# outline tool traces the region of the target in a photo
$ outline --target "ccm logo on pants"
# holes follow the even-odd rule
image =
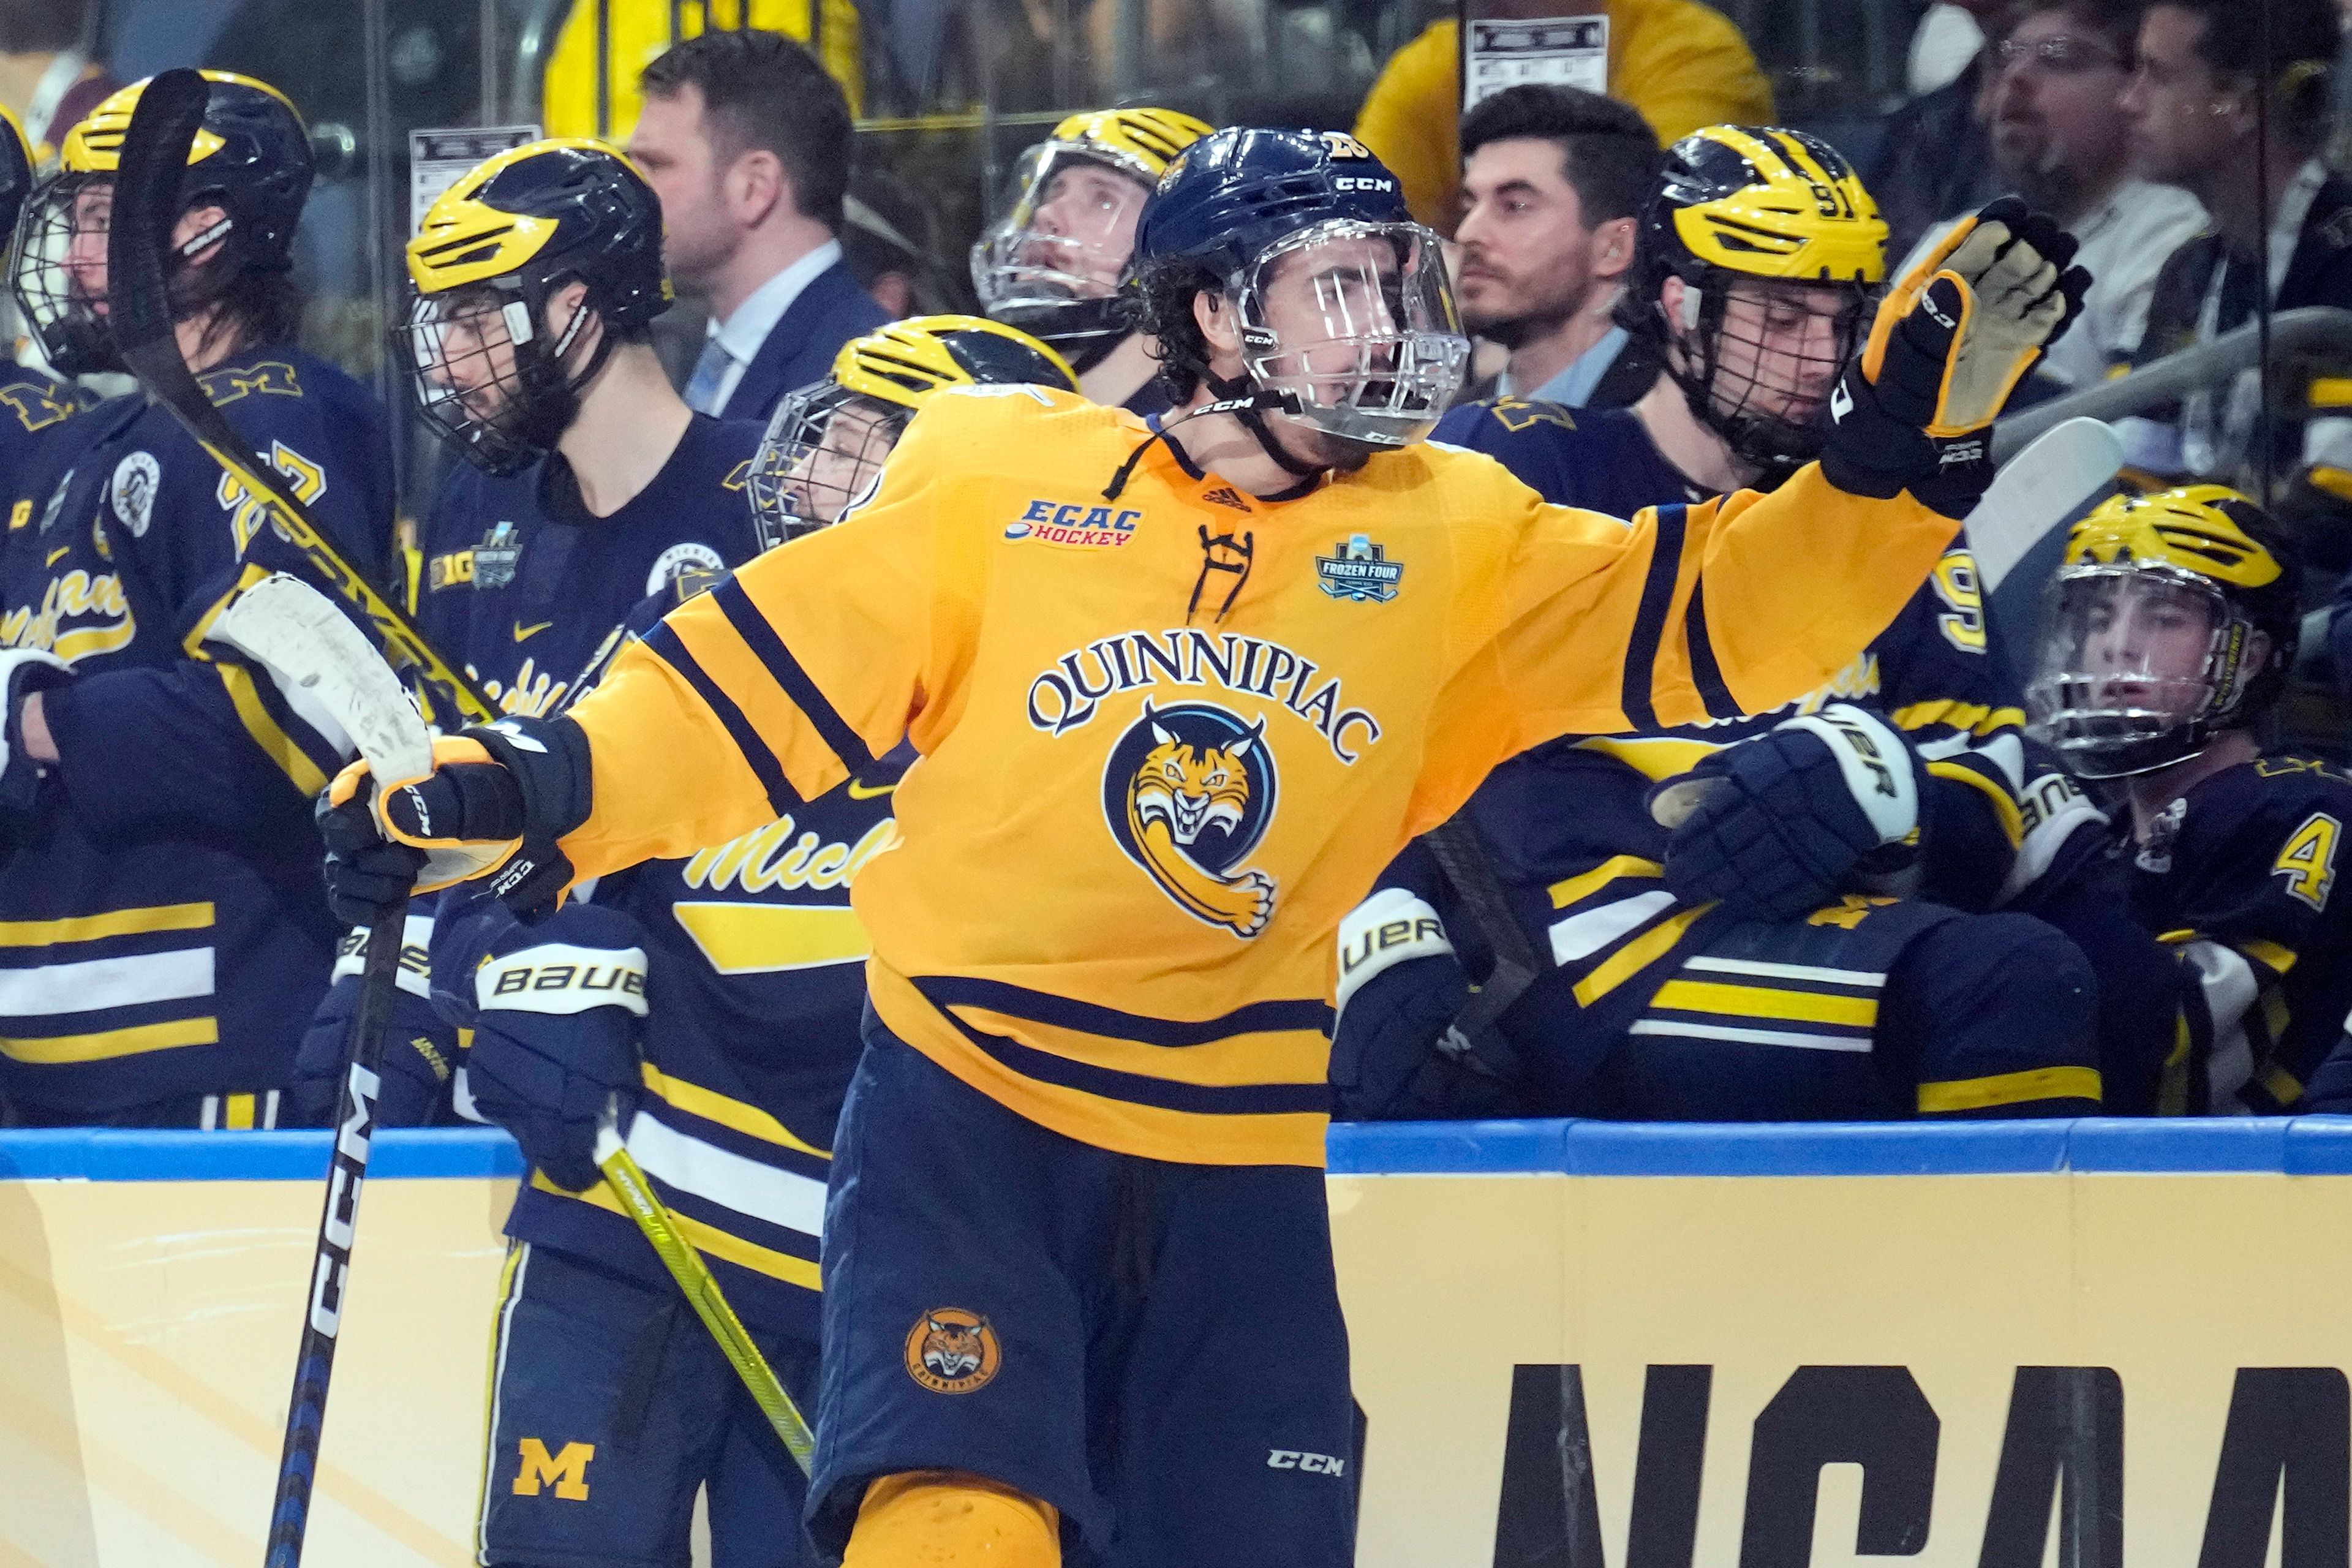
[[[1343,1475],[1345,1463],[1343,1458],[1317,1453],[1275,1449],[1269,1452],[1268,1468],[1279,1469],[1295,1469],[1305,1472],[1328,1474],[1336,1477]]]

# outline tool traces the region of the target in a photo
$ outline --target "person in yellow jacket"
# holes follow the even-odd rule
[[[842,86],[853,115],[862,112],[863,83],[859,17],[853,0],[613,0],[607,5],[572,5],[549,56],[541,84],[544,132],[547,137],[593,137],[618,145],[627,142],[643,104],[640,71],[675,44],[719,29],[753,29],[779,33],[805,46]]]
[[[861,868],[851,900],[872,940],[865,1047],[835,1145],[823,1238],[824,1342],[809,1527],[850,1568],[1045,1568],[1114,1561],[1128,1568],[1343,1568],[1352,1559],[1352,1407],[1322,1176],[1336,930],[1398,848],[1455,811],[1493,765],[1546,737],[1767,709],[1822,682],[1894,616],[1945,550],[1983,482],[1990,419],[2081,297],[2055,226],[2007,203],[1897,285],[1843,383],[1824,456],[1780,488],[1616,518],[1546,504],[1487,458],[1423,441],[1467,363],[1434,234],[1409,220],[1395,178],[1345,133],[1234,129],[1188,147],[1143,213],[1134,248],[1139,326],[1159,341],[1184,412],[1158,424],[1042,387],[949,389],[915,414],[870,496],[836,524],[775,548],[666,618],[567,717],[510,719],[440,742],[426,778],[340,777],[324,810],[337,889],[482,878],[526,909],[582,877],[726,840],[911,742],[890,845]],[[541,1088],[565,1104],[603,1103],[586,1081],[557,1072]]]
[[[1608,92],[1638,110],[1665,145],[1712,123],[1769,123],[1775,119],[1770,86],[1737,26],[1720,13],[1696,0],[1609,0]],[[1449,234],[1459,216],[1460,183],[1461,43],[1459,21],[1450,16],[1434,23],[1391,56],[1360,107],[1354,134],[1397,174],[1415,219]],[[1559,0],[1507,0],[1493,15],[1556,16]]]

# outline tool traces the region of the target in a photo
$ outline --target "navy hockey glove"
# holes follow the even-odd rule
[[[1907,489],[1916,500],[1948,517],[1964,518],[1990,480],[1990,428],[2015,385],[2080,311],[2091,275],[2070,263],[2077,243],[2045,215],[2031,212],[2015,197],[2002,197],[1962,222],[1888,291],[1862,353],[1848,364],[1830,401],[1833,425],[1822,456],[1822,473],[1849,494],[1890,498]]]
[[[1760,736],[1715,752],[1685,774],[1652,792],[1652,814],[1671,828],[1664,870],[1667,888],[1686,905],[1717,900],[1738,919],[1776,921],[1795,920],[1840,896],[1853,874],[1899,870],[1916,859],[1919,842],[1921,768],[1905,738],[1881,717],[1842,702],[1787,721]]]
[[[1490,1064],[1508,1050],[1496,1040],[1479,1041],[1476,1051],[1452,1026],[1474,993],[1458,962],[1451,954],[1411,959],[1392,965],[1362,984],[1348,1001],[1335,1026],[1331,1064],[1335,1118],[1345,1121],[1437,1120],[1474,1119],[1504,1114],[1510,1086],[1489,1070]]]
[[[555,841],[585,821],[590,812],[590,756],[585,734],[570,720],[508,719],[435,742],[433,772],[421,779],[388,781],[379,787],[363,761],[348,766],[331,785],[320,820],[337,819],[357,838],[362,833],[424,853],[415,887],[421,893],[486,877],[492,890],[516,909],[526,910],[551,904],[573,878]]]
[[[459,1058],[456,1030],[437,1015],[427,997],[427,956],[434,921],[428,917],[411,916],[406,922],[392,1022],[385,1037],[375,1115],[378,1125],[396,1127],[425,1126],[447,1120],[440,1114]],[[363,926],[348,933],[339,948],[331,987],[317,1010],[299,1048],[294,1079],[289,1089],[289,1126],[327,1126],[335,1113],[344,1072],[352,1014],[356,1006],[368,933]]]
[[[425,858],[423,852],[405,845],[386,842],[379,835],[364,805],[354,803],[334,805],[331,792],[321,795],[315,807],[316,821],[326,849],[324,871],[330,910],[338,921],[362,929],[373,924],[378,916],[407,904]]]
[[[49,652],[31,648],[0,650],[0,702],[5,702],[5,721],[0,721],[0,840],[8,837],[35,814],[39,795],[50,770],[26,754],[22,731],[23,710],[30,694],[61,684],[70,679],[69,668]]]
[[[585,1191],[602,1179],[593,1153],[599,1118],[609,1101],[617,1100],[620,1126],[625,1131],[640,1095],[638,1032],[646,1015],[646,958],[635,923],[616,910],[576,903],[509,936],[475,974],[478,1011],[467,1074],[475,1111],[509,1130],[533,1164],[566,1191]]]

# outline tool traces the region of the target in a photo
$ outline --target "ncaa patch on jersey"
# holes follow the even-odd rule
[[[495,524],[471,552],[471,581],[477,590],[490,590],[505,586],[512,581],[518,568],[521,548],[518,531],[510,521],[500,521]]]
[[[689,572],[714,576],[723,574],[726,564],[717,550],[699,542],[685,542],[669,546],[656,557],[650,570],[644,591],[649,595],[659,592]]]
[[[912,1328],[906,1342],[905,1363],[908,1373],[919,1384],[935,1393],[959,1394],[973,1392],[992,1382],[1001,1365],[1001,1344],[986,1317],[961,1308],[940,1308],[925,1313]]]
[[[1320,588],[1329,597],[1349,601],[1384,603],[1396,598],[1403,565],[1385,559],[1383,547],[1360,532],[1340,542],[1332,556],[1317,556],[1316,564]]]
[[[1143,515],[1140,510],[1082,503],[1056,502],[1046,498],[1028,500],[1020,517],[1004,528],[1005,540],[1114,549],[1129,542]]]
[[[142,450],[126,455],[117,465],[109,485],[110,503],[117,517],[134,537],[142,537],[150,523],[161,479],[160,465],[151,453]]]

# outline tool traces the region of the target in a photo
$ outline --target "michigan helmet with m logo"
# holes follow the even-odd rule
[[[1145,203],[1173,160],[1213,128],[1193,117],[1166,109],[1141,107],[1083,111],[1060,121],[1045,140],[1025,151],[1016,168],[1004,214],[974,244],[969,259],[975,289],[986,312],[1036,335],[1070,357],[1080,371],[1091,368],[1130,331],[1117,307],[1118,290],[1131,254],[1136,226]]]
[[[476,166],[435,200],[407,247],[406,263],[415,295],[407,330],[421,404],[433,426],[478,466],[499,475],[517,471],[551,448],[576,414],[578,391],[596,373],[615,342],[641,337],[673,298],[661,257],[662,226],[658,199],[623,153],[599,141],[572,138],[545,140],[503,152]],[[576,283],[580,298],[556,320],[550,305]]]
[[[1887,226],[1849,163],[1832,146],[1807,133],[1782,128],[1719,125],[1700,130],[1673,144],[1637,228],[1635,258],[1616,312],[1621,324],[1650,343],[1700,421],[1724,437],[1735,454],[1769,476],[1791,469],[1818,453],[1825,429],[1828,390],[1860,340],[1875,290],[1885,279]],[[1679,308],[1668,310],[1669,281],[1680,280]]]
[[[2217,734],[2258,721],[2283,690],[2299,633],[2295,555],[2282,531],[2251,499],[2223,486],[2195,485],[2153,494],[2117,496],[2101,504],[2070,530],[2063,559],[2045,595],[2034,668],[2024,693],[2032,727],[2083,777],[2118,777],[2159,768],[2202,752]]]
[[[293,238],[313,180],[313,160],[307,129],[289,99],[269,84],[231,73],[205,69],[208,96],[178,194],[181,212],[216,207],[224,218],[181,244],[172,281],[177,308],[185,313],[217,297],[241,274],[286,274],[293,265]],[[20,224],[13,281],[16,298],[52,365],[69,375],[121,368],[103,323],[106,235],[121,146],[148,81],[142,80],[110,94],[65,134],[58,170],[35,191]]]
[[[826,379],[792,393],[777,407],[751,467],[748,486],[763,546],[830,524],[873,489],[885,459],[915,410],[937,392],[961,385],[1038,386],[1075,393],[1077,374],[1055,349],[1016,329],[984,318],[947,314],[898,321],[843,345]]]

